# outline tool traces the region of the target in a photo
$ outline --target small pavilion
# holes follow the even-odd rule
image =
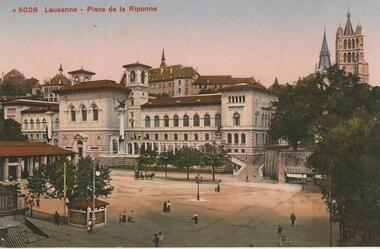
[[[73,161],[75,154],[75,152],[61,148],[56,146],[41,142],[15,141],[0,141],[0,177],[1,181],[6,182],[14,180],[18,181],[22,179],[26,179],[33,176],[33,172],[39,165],[44,164],[48,165],[55,160],[68,158]]]

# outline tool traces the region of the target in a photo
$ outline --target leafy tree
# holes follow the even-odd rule
[[[197,149],[189,147],[184,147],[177,151],[174,157],[174,163],[177,167],[181,167],[182,168],[186,167],[187,171],[187,178],[189,181],[189,170],[191,166],[199,165],[201,162],[200,158],[201,158],[200,152]]]
[[[380,179],[380,121],[366,112],[360,111],[354,114],[354,116],[342,122],[327,133],[323,140],[318,145],[317,149],[308,159],[308,163],[315,168],[317,172],[324,176],[325,180],[321,185],[321,189],[329,209],[343,221],[349,218],[353,218],[375,226],[380,230],[380,224],[374,218],[379,217],[380,213],[379,201],[380,199],[380,190],[378,186]],[[329,202],[329,187],[328,178],[331,177],[331,195],[332,203]]]
[[[27,137],[21,133],[21,126],[19,123],[12,119],[8,119],[4,120],[2,115],[0,118],[0,140],[19,141],[23,141],[27,139]]]
[[[26,79],[21,75],[13,77],[11,77],[6,79],[5,78],[0,87],[0,96],[5,96],[9,97],[16,96],[23,96],[27,94],[32,92],[32,88],[38,85],[38,80],[33,78],[27,79]]]
[[[174,164],[174,160],[175,156],[173,152],[172,151],[168,151],[166,152],[162,152],[159,154],[158,163],[158,164],[162,165],[169,164]]]
[[[158,155],[157,150],[152,149],[151,146],[148,146],[145,150],[144,146],[142,149],[141,147],[140,154],[138,160],[138,167],[143,166],[146,170],[145,166],[147,166],[155,164],[157,161],[157,159]]]
[[[227,157],[227,153],[224,149],[223,146],[216,145],[215,143],[211,144],[207,143],[207,144],[203,145],[200,150],[201,152],[201,163],[204,165],[208,165],[212,166],[212,173],[213,181],[215,181],[215,167],[217,167],[222,166],[225,162],[226,164]]]
[[[39,167],[32,178],[28,180],[27,186],[30,194],[34,198],[38,199],[43,195],[53,198],[62,199],[64,198],[64,165],[66,165],[66,197],[70,200],[82,198],[91,197],[93,193],[93,171],[95,166],[95,170],[100,172],[100,176],[95,176],[95,193],[96,197],[101,196],[107,196],[111,194],[113,190],[113,186],[111,184],[110,169],[106,167],[101,167],[88,157],[78,161],[77,166],[67,161],[55,161],[51,166],[41,165]]]

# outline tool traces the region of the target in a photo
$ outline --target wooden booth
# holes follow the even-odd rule
[[[94,203],[92,198],[84,198],[82,199],[71,200],[69,203],[69,213],[68,222],[69,224],[83,227],[87,227],[87,223],[92,217],[92,211],[94,207],[95,211],[95,226],[105,225],[107,220],[106,215],[106,207],[109,203],[95,198],[95,206],[93,207]]]

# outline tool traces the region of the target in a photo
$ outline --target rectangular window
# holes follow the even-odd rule
[[[164,134],[164,139],[167,140],[168,140],[168,134]]]
[[[155,140],[158,140],[159,138],[159,134],[155,134]]]
[[[178,134],[174,134],[174,140],[178,140]]]
[[[188,139],[188,134],[184,134],[184,140],[187,141]]]

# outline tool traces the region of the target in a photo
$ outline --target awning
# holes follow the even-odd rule
[[[58,156],[62,155],[67,156],[74,155],[75,152],[61,148],[60,147],[41,142],[16,141],[0,141],[0,157],[20,157],[43,156]]]

